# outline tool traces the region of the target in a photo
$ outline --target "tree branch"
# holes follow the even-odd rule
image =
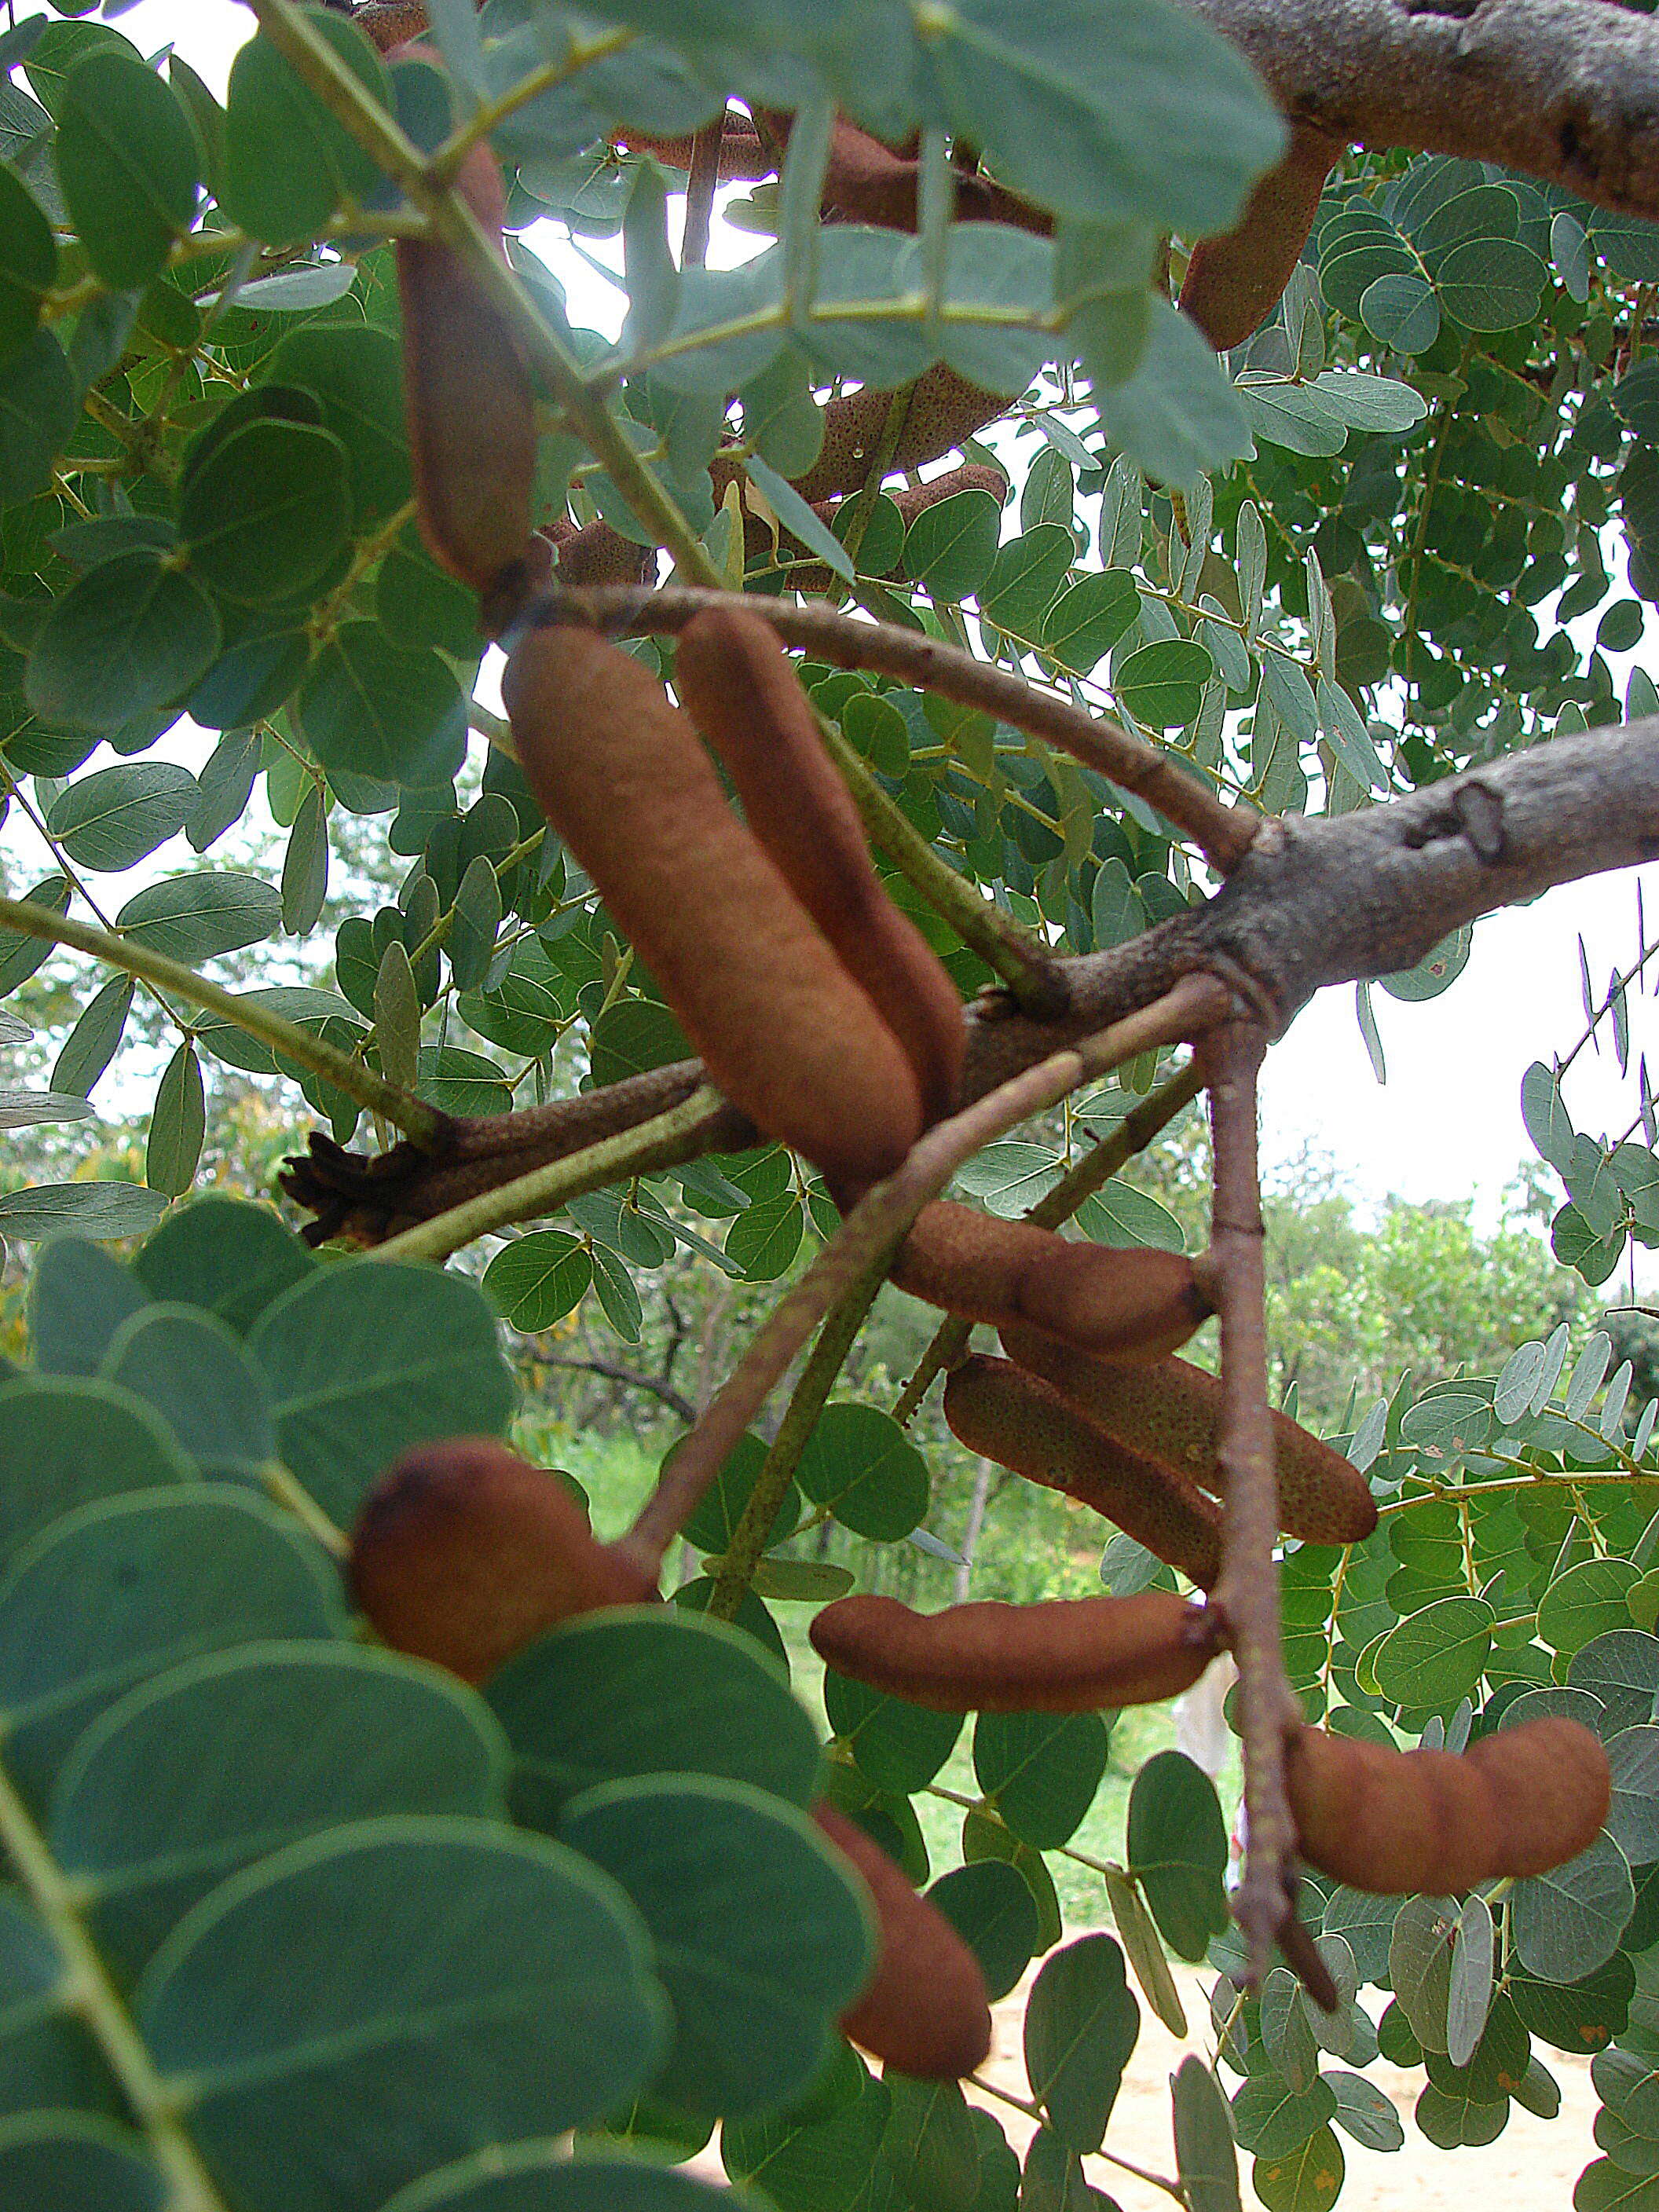
[[[1436,783],[1395,802],[1325,819],[1281,818],[1267,825],[1253,848],[1209,904],[1158,925],[1124,945],[1063,963],[1071,1009],[1063,1024],[1035,1024],[1015,1013],[975,1024],[964,1088],[970,1095],[1054,1048],[1057,1031],[1082,1036],[1166,991],[1177,975],[1204,967],[1235,980],[1256,999],[1276,1034],[1318,989],[1412,967],[1453,930],[1496,908],[1527,901],[1554,885],[1659,857],[1659,716],[1562,738]]]
[[[572,1199],[630,1176],[678,1164],[733,1144],[733,1132],[748,1127],[714,1091],[702,1085],[684,1102],[634,1127],[518,1176],[375,1246],[373,1257],[400,1261],[442,1261],[477,1238],[523,1220],[554,1213]]]
[[[696,1419],[696,1408],[688,1399],[669,1384],[616,1364],[599,1359],[549,1353],[534,1349],[532,1356],[538,1366],[590,1373],[656,1397],[689,1426]]]
[[[1659,717],[1563,738],[1443,781],[1390,804],[1316,821],[1292,817],[1271,823],[1213,900],[1111,951],[1056,961],[1066,1011],[1057,1020],[1035,1020],[994,994],[964,1010],[969,1039],[962,1100],[978,1100],[1048,1056],[1158,1000],[1186,975],[1209,969],[1250,997],[1276,1033],[1319,988],[1409,968],[1461,924],[1565,882],[1659,857]],[[711,1113],[699,1149],[712,1152],[745,1141]],[[582,1109],[600,1115],[614,1091],[586,1093]],[[58,933],[46,909],[23,908],[43,935]],[[639,1163],[621,1146],[615,1175],[635,1172]],[[700,1076],[696,1062],[659,1075]]]
[[[529,620],[586,619],[611,634],[676,635],[698,613],[710,607],[739,608],[771,622],[782,640],[839,667],[873,670],[962,703],[1048,741],[1154,806],[1224,875],[1250,848],[1261,820],[1249,806],[1229,806],[1170,757],[1109,719],[1094,717],[1066,699],[917,631],[863,620],[816,604],[793,605],[766,595],[739,595],[673,586],[653,592],[616,587],[584,592],[555,591],[535,604]]]
[[[773,1311],[667,1468],[623,1544],[629,1555],[654,1574],[675,1536],[818,1321],[881,1255],[894,1253],[923,1206],[938,1195],[963,1161],[1019,1121],[1058,1103],[1069,1091],[1155,1045],[1189,1038],[1226,1014],[1231,995],[1212,978],[1189,976],[1163,1000],[1089,1039],[1061,1050],[923,1135],[893,1176],[867,1191],[845,1218],[835,1237]]]
[[[1181,0],[1181,3],[1243,47],[1288,114],[1352,142],[1490,161],[1562,185],[1604,207],[1659,218],[1659,26],[1654,19],[1599,0]]]
[[[690,1098],[703,1080],[701,1062],[685,1060],[588,1092],[501,1115],[447,1119],[428,1148],[402,1142],[376,1157],[346,1151],[321,1132],[311,1133],[308,1154],[286,1159],[281,1181],[287,1195],[317,1215],[312,1242],[339,1237],[369,1245],[459,1208],[532,1172],[646,1124]],[[726,1127],[707,1129],[708,1149],[736,1148],[757,1141],[757,1133],[730,1108]]]
[[[1231,1022],[1217,1026],[1199,1048],[1210,1087],[1214,1158],[1211,1279],[1220,1324],[1222,1405],[1217,1456],[1224,1487],[1222,1575],[1213,1595],[1239,1670],[1238,1705],[1244,1773],[1245,1858],[1233,1909],[1247,1941],[1249,1978],[1259,1986],[1294,1910],[1296,1835],[1283,1774],[1285,1730],[1300,1717],[1283,1667],[1275,1549],[1279,1527],[1272,1419],[1267,1394],[1263,1238],[1257,1165],[1257,1076],[1267,1040],[1259,1023]]]

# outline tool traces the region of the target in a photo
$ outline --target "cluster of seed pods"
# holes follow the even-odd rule
[[[710,610],[680,635],[674,701],[641,662],[586,627],[532,627],[514,649],[502,690],[523,769],[548,817],[587,872],[721,1091],[765,1133],[803,1154],[843,1196],[889,1175],[957,1098],[966,1033],[955,987],[921,935],[888,898],[789,659],[758,617]],[[938,1201],[921,1212],[892,1268],[896,1283],[948,1312],[997,1328],[1008,1358],[969,1357],[947,1379],[945,1417],[968,1448],[1103,1515],[1206,1592],[1220,1573],[1218,1382],[1175,1355],[1211,1310],[1206,1263],[1152,1250],[1115,1250]],[[381,1482],[356,1529],[349,1571],[356,1597],[384,1640],[479,1682],[527,1642],[585,1611],[656,1598],[641,1569],[596,1540],[558,1483],[492,1443],[468,1439],[411,1455]],[[1400,1752],[1304,1728],[1288,1745],[1290,1796],[1309,1863],[1361,1889],[1448,1891],[1558,1864],[1589,1844],[1607,1808],[1607,1759],[1588,1731],[1551,1719],[1481,1738],[1464,1754]],[[926,1618],[886,1598],[847,1597],[820,1611],[811,1637],[831,1668],[896,1696],[945,1711],[1082,1711],[1164,1699],[1191,1686],[1224,1641],[1224,1621],[1204,1603],[1155,1593],[1024,1606],[961,1604]],[[421,525],[434,555],[489,603],[532,570],[535,386],[516,334],[463,258],[436,240],[398,243],[410,427]],[[972,2070],[989,2044],[983,1981],[962,1941],[862,1832],[825,1807],[818,1817],[871,1890],[884,1935],[877,1979],[842,2025],[902,2071],[948,2076]],[[1335,148],[1304,130],[1235,234],[1194,253],[1182,300],[1220,343],[1235,343],[1272,308],[1299,250]],[[1358,1543],[1376,1522],[1369,1488],[1348,1462],[1281,1415],[1274,1417],[1281,1527],[1310,1542]],[[1006,404],[941,368],[917,384],[891,465],[911,470],[961,444]],[[853,219],[914,222],[915,164],[842,128],[827,191]],[[830,503],[861,486],[886,419],[887,394],[866,392],[831,404],[823,453],[798,488]],[[479,147],[456,179],[465,204],[499,246],[503,194],[492,156]],[[409,8],[368,10],[409,36]],[[580,554],[592,578],[609,556],[593,542]],[[562,574],[586,536],[565,525]],[[710,748],[737,791],[742,817],[726,800]]]

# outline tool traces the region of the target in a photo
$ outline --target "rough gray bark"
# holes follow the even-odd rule
[[[1410,968],[1462,924],[1561,884],[1659,858],[1659,717],[1563,738],[1444,780],[1393,802],[1334,817],[1270,819],[1213,899],[1112,951],[1056,963],[1068,1010],[1055,1021],[1021,1015],[1004,994],[988,994],[964,1011],[969,1035],[961,1103],[969,1104],[1049,1055],[1160,1000],[1182,977],[1206,971],[1229,984],[1276,1036],[1318,989]],[[495,1188],[532,1165],[565,1157],[599,1136],[633,1127],[696,1085],[701,1065],[688,1061],[536,1113],[453,1128],[468,1194]],[[314,1136],[312,1158],[289,1164],[289,1194],[321,1211],[313,1237],[347,1229],[368,1243],[454,1204],[455,1164],[404,1143],[372,1164]],[[702,1152],[719,1151],[754,1140],[747,1124],[732,1113],[712,1118]]]
[[[974,1011],[968,1079],[971,1089],[1005,1079],[1009,1071],[1159,996],[1180,974],[1206,968],[1235,983],[1278,1033],[1318,989],[1411,967],[1460,925],[1560,884],[1659,857],[1659,717],[1565,738],[1441,781],[1393,803],[1312,822],[1296,817],[1269,823],[1213,901],[1109,952],[1068,960],[1061,965],[1072,1010],[1061,1024],[1034,1023],[994,1003]]]
[[[1286,112],[1355,143],[1488,160],[1565,186],[1607,208],[1659,218],[1659,21],[1597,0],[1180,0],[1248,53]]]

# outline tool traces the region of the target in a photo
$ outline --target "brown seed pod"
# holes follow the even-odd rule
[[[641,664],[591,630],[557,626],[529,632],[509,660],[502,690],[523,767],[538,800],[655,978],[719,1088],[764,1132],[798,1150],[833,1178],[864,1185],[891,1171],[920,1133],[923,1116],[917,1083],[896,1039],[793,894],[775,865],[726,804],[713,765],[691,726]]]
[[[1012,1326],[1001,1330],[1004,1348],[1018,1364],[1062,1393],[1115,1442],[1150,1456],[1217,1497],[1224,1495],[1217,1452],[1221,1416],[1220,1379],[1176,1358],[1137,1365],[1100,1360],[1031,1328]],[[1273,1413],[1273,1428],[1280,1526],[1287,1534],[1316,1544],[1349,1544],[1363,1541],[1376,1527],[1376,1506],[1364,1476],[1350,1462],[1280,1413]]]
[[[737,111],[728,109],[720,151],[719,178],[721,182],[763,180],[775,173],[775,164],[748,117]],[[635,131],[623,126],[612,134],[612,142],[629,153],[650,153],[669,167],[690,172],[695,142],[693,136],[659,137]]]
[[[354,11],[352,20],[361,27],[384,54],[424,34],[428,27],[427,9],[416,0],[369,0]]]
[[[635,585],[654,581],[657,562],[656,548],[641,545],[626,537],[601,518],[580,526],[565,516],[543,526],[539,534],[556,549],[555,562],[559,584],[572,588],[617,584]]]
[[[974,2072],[988,2054],[993,2026],[982,1972],[975,1956],[949,1922],[913,1887],[901,1869],[858,1825],[831,1806],[818,1804],[811,1815],[830,1842],[850,1862],[870,1893],[878,1925],[879,1948],[874,1978],[860,2001],[841,2017],[840,2026],[849,2039],[902,2073],[926,2079],[957,2079]]]
[[[885,495],[896,507],[907,529],[919,514],[961,490],[987,490],[1001,506],[1007,495],[1008,481],[1000,470],[985,464],[966,463],[922,484],[890,488]],[[824,564],[804,561],[805,548],[787,532],[779,532],[776,540],[760,518],[745,507],[745,552],[748,558],[777,555],[790,561],[789,582],[792,589],[803,593],[845,593],[846,584]],[[813,510],[831,529],[848,501],[820,501]],[[899,575],[901,562],[897,557],[878,572],[872,568],[867,552],[860,550],[859,564],[865,573],[890,577]]]
[[[930,1121],[950,1110],[961,1073],[967,1035],[957,990],[939,958],[883,889],[871,862],[861,819],[823,744],[815,717],[775,632],[760,617],[712,609],[696,617],[679,636],[675,683],[684,706],[732,776],[749,824],[848,970],[872,1002],[910,1060]]]
[[[1212,1617],[1170,1592],[1149,1592],[1126,1597],[1101,1596],[1026,1605],[972,1601],[925,1616],[890,1597],[860,1595],[835,1601],[818,1612],[809,1630],[813,1646],[832,1670],[916,1705],[935,1711],[1078,1712],[1157,1702],[1178,1695],[1199,1680],[1219,1646],[1218,1626]]]
[[[1310,124],[1293,122],[1289,150],[1280,162],[1256,182],[1239,224],[1231,233],[1199,241],[1189,260],[1180,296],[1180,306],[1219,352],[1240,345],[1257,330],[1277,306],[1309,237],[1326,178],[1344,151],[1342,141]]]
[[[917,226],[919,161],[899,153],[842,118],[833,131],[822,204],[826,219],[848,221],[914,233]],[[955,177],[955,219],[963,222],[1001,223],[1048,236],[1053,228],[1053,216],[988,178],[959,169]]]
[[[532,1640],[567,1619],[599,1608],[653,1601],[658,1590],[643,1571],[593,1539],[580,1506],[555,1476],[529,1465],[494,1439],[473,1437],[428,1445],[404,1455],[380,1479],[362,1508],[354,1532],[346,1576],[352,1595],[385,1643],[398,1650],[430,1660],[468,1681],[481,1682]]]
[[[398,239],[395,252],[404,324],[405,406],[421,532],[435,560],[482,595],[497,592],[529,550],[536,441],[534,392],[528,364],[517,332],[493,304],[477,277],[450,247],[434,240]],[[487,233],[499,247],[505,202],[500,170],[488,145],[481,143],[470,152],[454,182]]]
[[[1007,410],[1007,398],[971,384],[942,364],[929,369],[917,381],[889,473],[908,472],[941,458]],[[825,437],[819,458],[810,471],[796,481],[796,487],[810,503],[841,496],[860,489],[874,461],[893,396],[890,392],[866,386],[854,394],[831,401],[825,411]]]
[[[947,1381],[943,1406],[951,1431],[969,1449],[1091,1508],[1206,1590],[1212,1587],[1221,1572],[1220,1517],[1217,1508],[1182,1476],[1114,1442],[1057,1393],[1007,1361],[974,1354],[952,1370]]]
[[[1066,1239],[1028,1223],[1004,1220],[951,1200],[926,1206],[917,1218],[890,1273],[897,1286],[947,1311],[1000,1328],[1025,1323],[1108,1359],[1158,1360],[1188,1340],[1212,1309],[1189,1261],[1151,1248],[1118,1249]]]
[[[1406,1752],[1309,1728],[1298,1729],[1286,1746],[1286,1783],[1303,1856],[1316,1869],[1356,1889],[1382,1894],[1459,1894],[1484,1880],[1537,1875],[1579,1855],[1595,1838],[1609,1808],[1611,1786],[1607,1755],[1594,1734],[1573,1721],[1550,1716],[1475,1740],[1461,1755],[1429,1748]]]

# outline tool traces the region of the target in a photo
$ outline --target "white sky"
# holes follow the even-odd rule
[[[1528,908],[1500,914],[1477,925],[1469,964],[1454,988],[1437,1001],[1409,1006],[1372,994],[1389,1065],[1386,1088],[1376,1083],[1356,1022],[1352,989],[1329,992],[1305,1010],[1269,1059],[1264,1078],[1264,1156],[1272,1162],[1310,1140],[1339,1163],[1356,1194],[1373,1204],[1392,1191],[1413,1200],[1475,1198],[1483,1225],[1496,1220],[1502,1188],[1531,1153],[1518,1109],[1520,1079],[1528,1061],[1568,1048],[1582,1029],[1577,939],[1583,933],[1596,988],[1635,954],[1635,883],[1629,874],[1560,888]],[[211,85],[222,92],[233,54],[254,27],[249,10],[230,0],[141,0],[118,18],[118,27],[148,53],[172,40]],[[1578,1127],[1621,1133],[1635,1111],[1634,1081],[1621,1081],[1608,1051],[1599,1058],[1587,1049],[1569,1077],[1568,1103]],[[551,226],[535,242],[569,284],[574,313],[599,327],[615,327],[615,296],[560,246]],[[1659,1036],[1647,997],[1631,1001],[1632,1061],[1646,1048],[1659,1075]],[[155,869],[154,862],[126,878],[99,878],[100,896],[112,910]],[[1659,866],[1643,871],[1650,930],[1659,924]],[[1653,625],[1653,652],[1638,655],[1659,681],[1659,623]],[[21,854],[27,832],[8,825],[7,842]],[[730,236],[731,258],[743,258],[753,242]],[[198,766],[202,749],[187,744],[179,756]]]

